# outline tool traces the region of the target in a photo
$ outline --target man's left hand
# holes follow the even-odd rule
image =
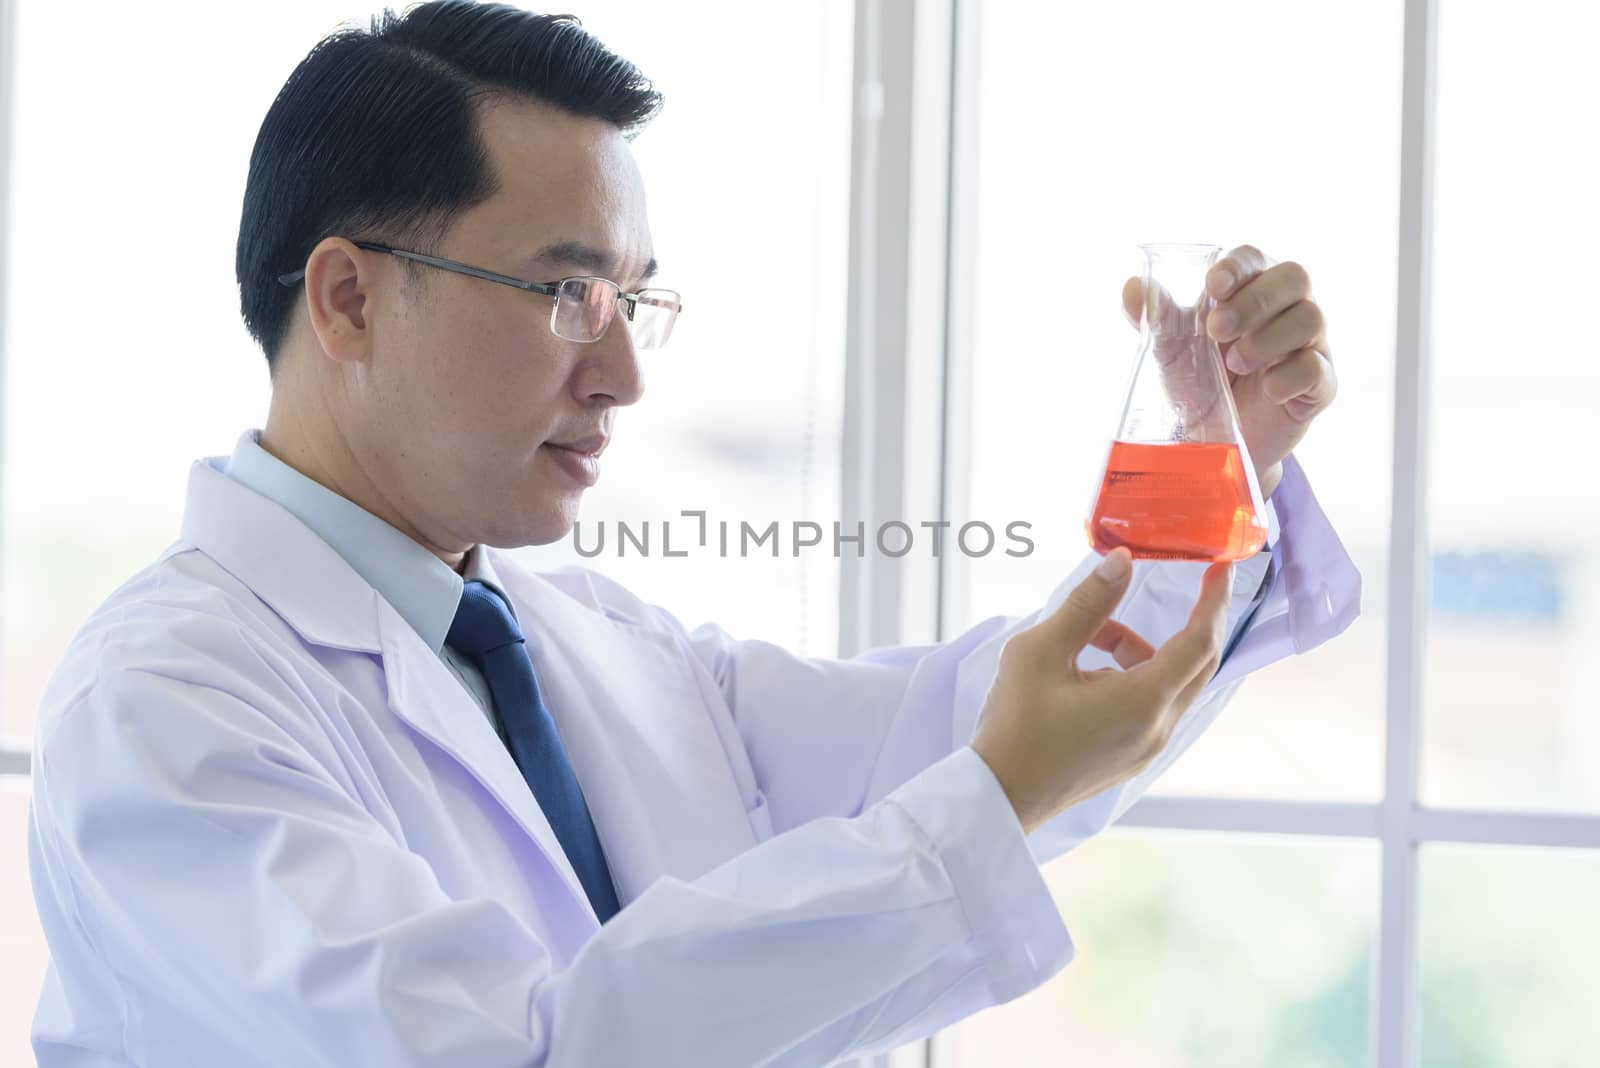
[[[1207,293],[1216,302],[1206,325],[1222,351],[1248,452],[1255,464],[1262,493],[1269,496],[1281,479],[1281,462],[1304,436],[1312,420],[1333,402],[1338,386],[1326,341],[1324,315],[1311,296],[1311,282],[1305,269],[1295,262],[1276,263],[1252,246],[1240,246],[1213,265],[1206,278]],[[1123,305],[1128,317],[1137,325],[1143,302],[1142,280],[1132,277],[1123,289]]]

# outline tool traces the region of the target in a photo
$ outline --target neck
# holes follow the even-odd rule
[[[424,535],[377,480],[318,392],[307,398],[289,382],[280,380],[274,386],[267,421],[260,438],[260,445],[272,456],[329,490],[354,503],[417,542],[456,571],[461,572],[469,546],[440,546]]]

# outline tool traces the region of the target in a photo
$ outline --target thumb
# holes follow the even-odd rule
[[[1225,639],[1232,589],[1233,569],[1231,564],[1213,564],[1203,575],[1201,593],[1185,627],[1175,635],[1148,661],[1152,672],[1166,690],[1179,698],[1175,706],[1180,711],[1199,693],[1216,669]]]
[[[1075,663],[1077,655],[1105,625],[1126,591],[1131,573],[1131,553],[1125,548],[1118,547],[1104,557],[1096,568],[1070,592],[1063,603],[1040,626],[1053,650],[1070,653]]]
[[[1129,277],[1125,283],[1122,292],[1122,307],[1126,318],[1135,329],[1140,328],[1144,309],[1144,290],[1142,279],[1138,277]]]
[[[1169,333],[1178,331],[1182,317],[1188,309],[1179,304],[1165,288],[1158,285],[1153,293],[1147,293],[1142,277],[1132,276],[1125,281],[1121,297],[1122,309],[1126,318],[1135,329],[1141,329],[1147,318],[1152,318],[1156,332]],[[1147,305],[1152,295],[1154,299],[1154,308]],[[1204,300],[1205,294],[1201,293],[1199,298]]]

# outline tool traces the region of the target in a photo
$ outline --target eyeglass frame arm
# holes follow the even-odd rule
[[[554,284],[537,283],[442,258],[395,248],[377,243],[353,242],[359,248],[370,251],[377,251],[418,262],[438,268],[527,291],[555,297],[560,294],[560,283]],[[293,287],[303,279],[305,272],[301,270],[277,276],[278,283]],[[642,293],[629,293],[616,286],[619,296],[628,301],[629,319]],[[675,312],[682,314],[681,298]],[[611,281],[593,276],[598,281]]]

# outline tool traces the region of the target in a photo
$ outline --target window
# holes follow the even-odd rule
[[[1600,893],[1600,851],[1443,844],[1426,846],[1422,852],[1420,950],[1421,968],[1421,1062],[1424,1068],[1491,1068],[1506,1064],[1575,1065],[1595,1063],[1600,1050],[1590,1016],[1600,997],[1600,927],[1590,917]]]
[[[1334,840],[1139,831],[1103,836],[1053,864],[1046,874],[1074,936],[1080,957],[1048,986],[957,1027],[956,1064],[1029,1066],[1071,1063],[1090,1065],[1357,1065],[1364,1062],[1369,1007],[1367,993],[1376,923],[1377,850],[1372,844]]]
[[[981,5],[978,114],[977,234],[971,494],[973,512],[994,522],[1033,520],[1037,551],[1024,559],[991,554],[954,576],[970,622],[1033,603],[1088,551],[1082,526],[1121,410],[1138,338],[1121,310],[1121,284],[1143,267],[1138,242],[1254,243],[1269,255],[1306,264],[1327,317],[1341,396],[1297,453],[1366,580],[1365,612],[1344,636],[1302,661],[1284,662],[1252,678],[1223,717],[1165,779],[1164,790],[1213,795],[1371,801],[1382,792],[1383,588],[1388,539],[1395,295],[1393,248],[1399,157],[1401,19],[1393,4],[1288,5],[1263,1],[1220,9],[1189,3],[1042,7],[1021,0]],[[1047,280],[1047,302],[1018,307],[1016,276]],[[1318,158],[1362,160],[1362,166],[1303,166]],[[1362,55],[1362,78],[1349,78],[1349,56]],[[1316,38],[1315,50],[1290,45]]]
[[[1588,422],[1557,399],[1593,395],[1600,381],[1563,300],[1600,228],[1586,176],[1596,167],[1594,139],[1574,136],[1600,83],[1579,52],[1599,29],[1595,14],[1553,2],[1514,9],[1485,2],[1079,6],[989,0],[955,120],[974,113],[978,179],[967,203],[977,244],[970,353],[973,435],[966,473],[973,512],[1036,520],[1034,558],[967,560],[949,577],[956,624],[1030,603],[1082,553],[1081,524],[1136,346],[1115,299],[1139,240],[1246,242],[1307,265],[1328,318],[1341,398],[1297,454],[1365,577],[1364,618],[1331,645],[1253,676],[1214,727],[1112,834],[1046,869],[1082,955],[1061,977],[1014,1003],[980,1015],[934,1045],[933,1066],[1055,1064],[1064,1055],[1103,1065],[1306,1064],[1399,1068],[1600,1061],[1582,1006],[1593,1004],[1597,922],[1589,915],[1600,861],[1593,649],[1600,638],[1600,561],[1593,536],[1600,495],[1582,469]],[[1020,313],[1007,287],[1016,276],[1048,277],[1060,298]]]
[[[829,554],[791,552],[792,538],[740,555],[733,536],[723,557],[717,523],[786,530],[801,519],[828,525],[838,517],[846,242],[849,184],[851,13],[846,5],[767,11],[727,0],[697,8],[692,21],[671,5],[632,0],[578,10],[589,30],[642,68],[666,94],[666,107],[634,144],[649,198],[651,222],[664,282],[684,292],[685,307],[670,345],[646,366],[646,399],[620,414],[603,479],[585,498],[578,540],[523,552],[531,561],[558,560],[597,568],[650,601],[682,614],[687,625],[713,620],[740,637],[757,637],[814,655],[831,655],[837,640],[838,566]],[[619,537],[619,522],[636,532],[651,527],[650,557]],[[673,552],[692,550],[686,558],[663,557],[662,530],[670,530]],[[700,550],[700,520],[683,511],[705,511],[710,545]],[[607,536],[602,554],[586,559],[576,551],[595,552],[602,524]],[[750,42],[782,39],[783,49],[751,48]]]
[[[1593,653],[1600,645],[1600,480],[1580,473],[1593,444],[1589,417],[1567,405],[1600,392],[1600,367],[1580,339],[1582,330],[1563,306],[1564,280],[1584,277],[1590,247],[1600,240],[1600,210],[1590,181],[1600,157],[1594,139],[1571,134],[1584,121],[1581,102],[1600,95],[1600,73],[1580,55],[1584,38],[1600,31],[1600,10],[1550,1],[1519,7],[1514,20],[1500,4],[1443,4],[1439,25],[1438,141],[1434,265],[1432,406],[1428,493],[1433,582],[1424,679],[1422,788],[1426,801],[1450,805],[1599,813],[1600,685]],[[1477,267],[1513,256],[1523,265],[1490,284]]]

